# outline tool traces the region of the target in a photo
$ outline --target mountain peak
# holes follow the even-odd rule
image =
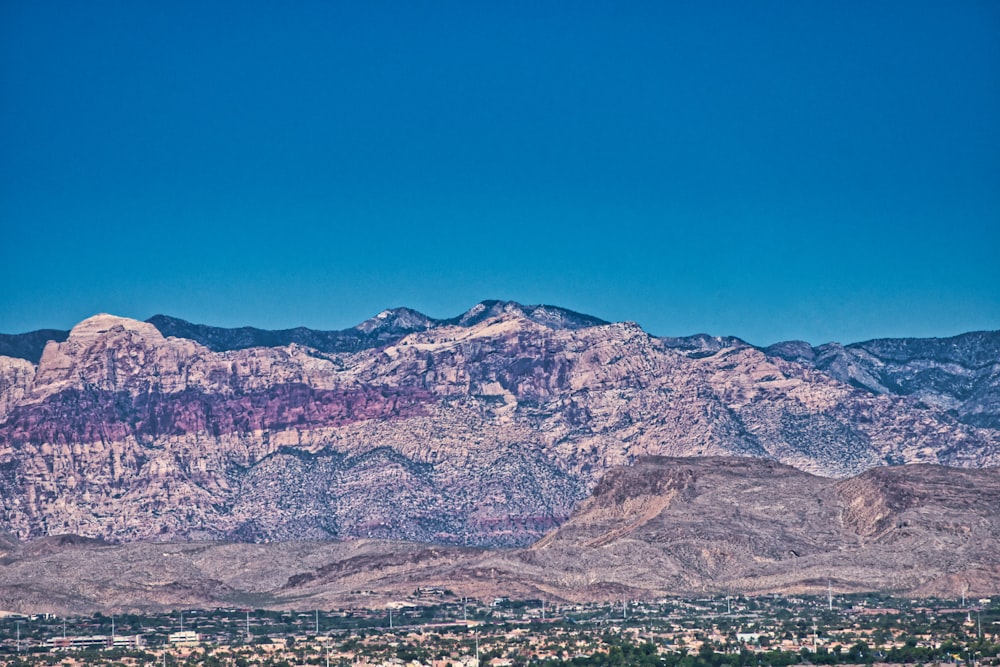
[[[117,329],[124,331],[133,331],[145,336],[149,336],[160,339],[162,336],[157,328],[149,323],[129,318],[117,316],[105,313],[101,313],[85,319],[72,328],[69,334],[69,340],[80,341],[96,338]]]
[[[490,318],[511,315],[524,318],[543,326],[550,328],[575,330],[608,324],[605,320],[552,305],[524,305],[515,301],[485,300],[477,304],[461,315],[447,322],[463,326],[472,326]]]
[[[359,324],[354,328],[365,333],[369,333],[380,330],[403,330],[408,332],[424,330],[433,326],[437,321],[415,310],[404,307],[398,307],[385,310]]]

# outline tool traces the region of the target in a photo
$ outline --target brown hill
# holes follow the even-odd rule
[[[343,542],[301,541],[261,544],[211,542],[110,544],[76,539],[45,538],[18,546],[0,561],[0,609],[56,612],[190,607],[249,606],[298,609],[371,606],[402,600],[418,587],[441,586],[461,595],[488,598],[498,595],[555,600],[606,600],[706,593],[823,593],[830,584],[835,593],[881,590],[911,595],[997,595],[1000,585],[1000,469],[961,470],[923,465],[875,469],[842,481],[815,476],[778,463],[752,459],[656,457],[610,471],[568,521],[527,550],[488,550],[366,540]]]
[[[594,563],[593,553],[611,560],[618,582],[647,590],[728,590],[749,592],[821,590],[829,581],[839,590],[893,590],[922,594],[957,594],[957,580],[984,589],[998,590],[1000,576],[1000,469],[962,470],[923,465],[872,469],[850,479],[836,480],[814,476],[774,462],[746,459],[685,459],[651,458],[629,467],[612,470],[567,523],[529,549],[547,568],[567,566],[580,554],[588,554],[589,567],[600,573],[610,570]]]

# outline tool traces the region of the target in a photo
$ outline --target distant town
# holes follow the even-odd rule
[[[202,665],[206,667],[287,667],[306,665],[421,667],[495,667],[533,665],[659,665],[683,667],[912,664],[1000,665],[1000,598],[916,599],[881,595],[773,596],[759,597],[717,596],[592,604],[554,604],[545,600],[472,600],[458,597],[445,588],[417,589],[407,598],[380,609],[282,611],[238,608],[174,611],[168,613],[74,616],[6,614],[0,621],[0,664],[14,666],[45,665],[77,666]]]

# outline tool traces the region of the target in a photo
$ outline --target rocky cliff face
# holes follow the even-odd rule
[[[762,351],[733,338],[657,339],[630,323],[609,323],[553,307],[485,301],[457,318],[435,321],[408,310],[386,311],[356,328],[349,339],[281,331],[262,347],[258,330],[220,330],[155,319],[151,323],[100,315],[78,324],[63,342],[49,342],[36,365],[23,359],[0,358],[0,498],[4,527],[22,538],[68,532],[113,539],[227,538],[254,541],[296,538],[366,537],[477,545],[526,545],[563,522],[606,470],[647,455],[740,455],[776,460],[822,476],[845,476],[888,463],[936,463],[973,468],[1000,464],[1000,431],[967,423],[925,397],[893,395],[848,382],[786,350]]]

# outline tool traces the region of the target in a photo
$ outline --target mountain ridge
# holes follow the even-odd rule
[[[880,394],[840,380],[812,364],[771,355],[736,338],[700,336],[683,340],[652,337],[634,323],[607,323],[552,307],[485,301],[458,318],[423,330],[427,321],[413,311],[387,311],[363,327],[376,336],[390,331],[393,342],[351,351],[327,352],[302,344],[215,351],[192,339],[165,336],[153,323],[101,315],[82,321],[63,342],[48,342],[38,363],[0,357],[0,509],[6,528],[22,537],[71,532],[110,539],[325,539],[333,537],[403,539],[459,545],[525,546],[563,522],[608,469],[651,455],[687,456],[734,455],[771,459],[837,478],[886,464],[930,462],[971,468],[1000,463],[1000,431],[965,423],[923,396]],[[996,396],[987,387],[982,404],[987,411]]]
[[[767,354],[814,368],[842,382],[876,394],[916,397],[970,425],[1000,430],[1000,330],[967,332],[946,337],[916,338],[879,338],[847,344],[830,342],[815,346],[806,341],[790,340],[756,347],[737,337],[700,334],[656,337],[669,347],[691,356],[707,356],[729,347],[750,346]],[[452,318],[434,319],[408,307],[389,308],[355,326],[340,330],[318,330],[305,327],[277,330],[248,327],[225,328],[193,323],[165,315],[155,315],[148,319],[164,336],[193,340],[216,352],[262,347],[278,347],[297,344],[327,353],[349,353],[391,345],[412,333],[447,326],[472,326],[488,318],[516,312],[535,322],[555,328],[575,329],[609,324],[599,318],[551,305],[525,306],[513,301],[487,300]],[[37,365],[48,341],[64,342],[70,331],[46,329],[20,334],[0,334],[0,357],[22,358]]]
[[[389,308],[354,326],[338,330],[322,330],[302,326],[285,329],[263,329],[251,326],[225,327],[194,323],[164,314],[153,315],[145,321],[155,326],[163,335],[194,340],[216,352],[257,347],[273,347],[300,344],[326,352],[351,352],[394,342],[407,334],[437,326],[454,325],[470,326],[490,317],[505,313],[518,312],[538,323],[569,328],[607,324],[604,320],[553,305],[523,305],[513,301],[485,300],[459,315],[449,318],[432,318],[408,307]],[[37,364],[48,341],[65,342],[70,330],[42,329],[19,334],[0,334],[0,355],[27,360]]]
[[[525,310],[545,309],[566,313],[568,318],[592,326],[610,323],[600,318],[557,306],[545,304],[525,306],[515,301],[488,299],[477,304],[463,313],[449,318],[433,318],[406,306],[388,308],[356,325],[344,329],[328,330],[302,326],[280,329],[265,329],[253,326],[225,327],[197,323],[164,314],[156,314],[143,321],[153,324],[166,336],[175,336],[195,340],[216,351],[253,346],[248,341],[255,339],[285,341],[278,343],[262,343],[258,346],[286,345],[296,341],[295,336],[342,334],[359,330],[365,332],[366,324],[404,312],[431,325],[474,323],[472,313],[496,313],[497,306],[508,306]],[[989,337],[994,347],[1000,343],[1000,330],[977,330],[940,337],[883,337],[848,343],[831,342],[815,345],[807,341],[795,340],[780,341],[766,345],[753,345],[736,336],[699,333],[678,336],[668,335],[655,336],[678,347],[687,346],[693,348],[705,346],[708,340],[715,340],[721,343],[738,342],[761,350],[778,352],[782,347],[792,344],[805,346],[814,352],[830,345],[839,345],[849,348],[860,348],[870,344],[886,341],[949,341],[971,337]],[[71,330],[53,329],[40,329],[21,333],[0,333],[0,356],[20,358],[37,363],[46,341],[64,342]],[[205,342],[216,336],[232,335],[235,340],[230,347],[215,348]],[[410,330],[420,330],[414,326]]]

